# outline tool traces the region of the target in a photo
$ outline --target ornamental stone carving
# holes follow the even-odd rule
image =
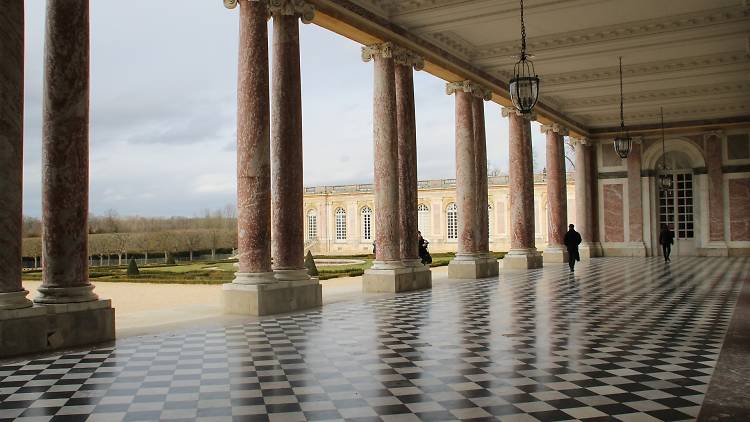
[[[557,123],[553,123],[550,125],[542,125],[541,128],[541,132],[545,134],[551,131],[555,133],[557,133],[563,136],[568,136],[569,132],[567,128],[562,126]]]
[[[394,44],[391,42],[386,42],[382,43],[374,44],[362,47],[362,60],[367,63],[375,57],[388,58],[394,59],[395,64],[412,67],[418,71],[422,70],[424,67],[424,59],[420,56],[407,49]]]
[[[303,0],[246,0],[249,1],[266,1],[268,5],[269,18],[274,15],[299,16],[304,24],[311,23],[314,18],[315,12],[315,7],[311,4]],[[237,7],[239,0],[223,0],[225,8],[232,9]]]
[[[529,113],[522,113],[514,107],[501,107],[501,113],[503,117],[507,117],[513,114],[526,119],[532,121],[536,120],[537,115],[533,112]]]
[[[467,93],[471,93],[475,97],[488,101],[492,99],[492,91],[485,87],[472,81],[464,80],[465,81],[454,82],[446,84],[446,95],[452,95],[458,91],[462,91]]]

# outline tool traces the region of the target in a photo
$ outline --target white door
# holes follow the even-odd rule
[[[659,191],[659,223],[658,230],[660,231],[663,224],[669,225],[675,234],[675,244],[672,250],[672,255],[685,256],[694,256],[696,252],[694,222],[693,177],[692,172],[684,172],[676,171],[669,175],[673,178],[673,189],[669,192]]]

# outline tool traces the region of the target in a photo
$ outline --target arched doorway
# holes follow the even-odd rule
[[[672,250],[672,256],[697,256],[704,240],[706,220],[707,195],[701,193],[706,183],[705,161],[701,145],[688,139],[667,139],[663,147],[660,139],[652,142],[643,154],[643,168],[648,174],[649,203],[644,203],[644,217],[647,221],[646,247],[650,256],[661,256],[661,248],[658,241],[662,225],[667,224],[671,227],[675,235],[675,244]],[[661,192],[658,185],[658,174],[669,174],[673,181],[673,190],[667,193]],[[665,162],[667,170],[662,171]]]
[[[672,229],[675,235],[675,243],[672,254],[680,256],[696,256],[697,241],[696,230],[696,205],[694,172],[689,157],[680,151],[667,152],[664,162],[666,166],[666,171],[661,170],[661,164],[656,168],[659,168],[658,174],[666,174],[672,178],[673,189],[669,191],[662,191],[657,188],[658,201],[657,218],[657,231],[666,224]],[[658,162],[662,163],[662,156]]]

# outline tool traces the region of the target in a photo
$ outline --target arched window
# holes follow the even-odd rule
[[[342,208],[338,208],[335,212],[336,239],[337,240],[346,240],[347,236],[346,225],[346,211]]]
[[[366,206],[361,209],[362,233],[362,239],[368,241],[372,239],[372,232],[371,228],[372,216],[372,209]]]
[[[457,208],[455,203],[450,203],[447,208],[447,239],[454,240],[458,238],[457,212]]]
[[[430,221],[429,208],[427,205],[420,203],[418,206],[418,230],[422,233],[423,237],[429,235],[429,226]]]
[[[318,232],[317,229],[317,214],[315,210],[309,210],[307,214],[307,225],[308,223],[307,232],[307,239],[312,240],[317,239]]]

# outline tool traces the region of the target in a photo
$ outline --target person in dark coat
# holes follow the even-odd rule
[[[423,265],[429,265],[432,261],[431,255],[429,253],[427,247],[429,243],[426,239],[423,238],[421,233],[422,232],[418,231],[418,242],[419,244],[418,249],[418,253],[420,258]]]
[[[569,258],[569,266],[571,271],[574,271],[575,262],[580,260],[580,256],[578,250],[578,248],[582,241],[580,234],[574,230],[574,225],[570,223],[569,229],[564,238],[564,243],[567,249]]]
[[[668,225],[664,224],[663,223],[661,232],[659,238],[659,242],[662,246],[663,254],[665,262],[670,262],[671,245],[674,244],[674,233],[669,229]]]

